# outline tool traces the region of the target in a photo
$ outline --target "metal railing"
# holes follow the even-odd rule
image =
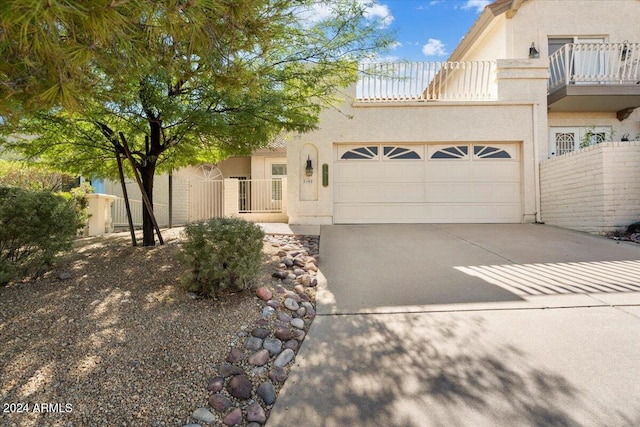
[[[497,90],[495,81],[496,63],[489,61],[474,61],[472,62],[422,62],[400,63],[364,63],[359,65],[360,78],[356,88],[356,97],[359,102],[411,101],[478,101],[495,99]]]
[[[277,213],[282,212],[282,201],[285,196],[283,189],[283,180],[277,179],[266,179],[244,180],[239,180],[239,213]]]
[[[124,200],[124,198],[117,198],[112,205],[112,223],[114,227],[128,227],[128,222]],[[159,226],[164,227],[168,226],[169,222],[169,207],[167,204],[153,203],[154,213]],[[143,207],[143,202],[140,200],[130,200],[129,201],[134,227],[142,227]]]
[[[548,88],[550,92],[569,84],[635,84],[640,82],[640,43],[572,43],[564,45],[550,56],[550,78]]]

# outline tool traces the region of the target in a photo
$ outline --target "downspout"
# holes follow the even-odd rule
[[[539,171],[539,162],[538,135],[538,131],[537,127],[538,123],[538,108],[539,104],[535,103],[532,106],[532,122],[533,127],[532,132],[533,144],[534,166],[535,196],[535,219],[536,223],[542,223],[541,216],[541,191]]]

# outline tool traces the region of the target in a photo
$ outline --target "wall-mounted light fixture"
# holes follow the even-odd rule
[[[308,156],[306,163],[305,172],[306,170],[306,176],[310,177],[313,176],[313,169],[312,162],[310,158],[310,156]]]
[[[538,58],[539,58],[539,51],[536,49],[534,41],[533,43],[532,41],[531,46],[529,49],[529,58],[533,59]]]

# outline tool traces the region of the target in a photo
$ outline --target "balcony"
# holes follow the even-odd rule
[[[495,82],[496,66],[495,62],[485,61],[476,61],[472,62],[418,62],[396,63],[364,63],[359,65],[359,70],[360,77],[356,87],[356,98],[358,102],[395,102],[412,101],[416,102],[433,101],[480,101],[495,100],[497,96],[497,87]]]
[[[549,111],[608,112],[617,112],[619,120],[623,120],[635,108],[640,106],[640,43],[590,43],[566,44],[550,56],[550,77],[548,87],[548,103]]]

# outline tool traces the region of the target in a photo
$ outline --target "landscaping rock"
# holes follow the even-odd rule
[[[225,378],[232,376],[239,375],[243,373],[242,369],[236,366],[225,364],[220,367],[219,371],[220,377],[221,375],[224,379]]]
[[[274,336],[282,341],[286,341],[294,337],[291,331],[287,329],[277,329]]]
[[[272,276],[273,277],[277,279],[283,280],[289,277],[289,272],[286,270],[278,270],[273,273]]]
[[[262,313],[263,318],[266,318],[270,316],[275,313],[275,309],[274,308],[270,306],[267,306],[263,308]]]
[[[237,375],[231,379],[227,388],[228,392],[234,397],[241,399],[250,399],[253,385],[250,379],[245,375]]]
[[[230,399],[223,395],[218,393],[212,394],[209,398],[209,406],[221,413],[226,412],[229,408],[233,406],[233,404]]]
[[[284,302],[285,307],[293,311],[297,310],[299,307],[298,303],[294,300],[291,298],[286,298]]]
[[[235,363],[240,361],[244,359],[245,355],[241,350],[237,348],[233,348],[230,352],[226,359],[227,363]]]
[[[297,340],[293,339],[292,339],[285,342],[284,347],[290,349],[294,351],[299,347],[299,343]]]
[[[263,425],[266,421],[266,415],[264,410],[258,402],[253,402],[247,409],[247,420],[250,422],[256,422]]]
[[[251,336],[252,337],[248,337],[245,341],[245,348],[249,350],[256,351],[262,348],[263,341],[262,339],[257,337]]]
[[[207,390],[211,392],[216,393],[222,390],[224,386],[224,378],[220,376],[219,376],[210,380],[207,387]]]
[[[270,335],[271,332],[267,329],[263,328],[254,328],[251,333],[252,336],[258,338],[263,339]]]
[[[264,340],[263,347],[264,349],[268,350],[268,352],[275,355],[280,353],[282,350],[282,341],[276,338],[267,338]]]
[[[224,425],[230,427],[241,424],[243,419],[242,414],[242,410],[239,408],[235,408],[234,410],[230,412],[227,416],[224,417],[223,422]]]
[[[215,422],[218,418],[206,408],[197,408],[192,415],[192,416],[195,420],[210,424]]]
[[[265,381],[258,386],[257,391],[258,396],[261,398],[266,405],[270,405],[274,403],[276,398],[276,391],[274,385],[269,381]]]
[[[285,265],[288,268],[293,266],[294,264],[292,259],[290,258],[283,258],[282,261]]]
[[[256,291],[256,295],[261,299],[264,301],[268,301],[272,298],[273,294],[267,287],[259,287]]]
[[[304,329],[304,322],[302,319],[298,318],[294,318],[293,320],[292,318],[291,325],[294,327],[298,329]]]
[[[277,367],[284,367],[292,361],[294,357],[294,352],[290,349],[286,349],[280,353],[274,362],[274,366]],[[235,379],[239,377],[237,377],[232,378]]]
[[[267,305],[274,308],[279,308],[281,305],[279,301],[275,300],[272,299],[272,300],[267,301]]]
[[[262,366],[266,364],[269,360],[269,352],[267,349],[263,349],[259,351],[250,356],[248,360],[248,363],[255,366]]]
[[[71,274],[68,272],[60,272],[58,275],[58,279],[64,281],[64,280],[68,280],[72,278]]]
[[[285,381],[287,379],[288,375],[287,370],[282,367],[275,367],[270,370],[268,375],[270,379],[274,382],[281,383]]]
[[[289,323],[291,320],[292,319],[290,315],[283,311],[279,311],[281,312],[278,312],[278,319],[283,322]]]

